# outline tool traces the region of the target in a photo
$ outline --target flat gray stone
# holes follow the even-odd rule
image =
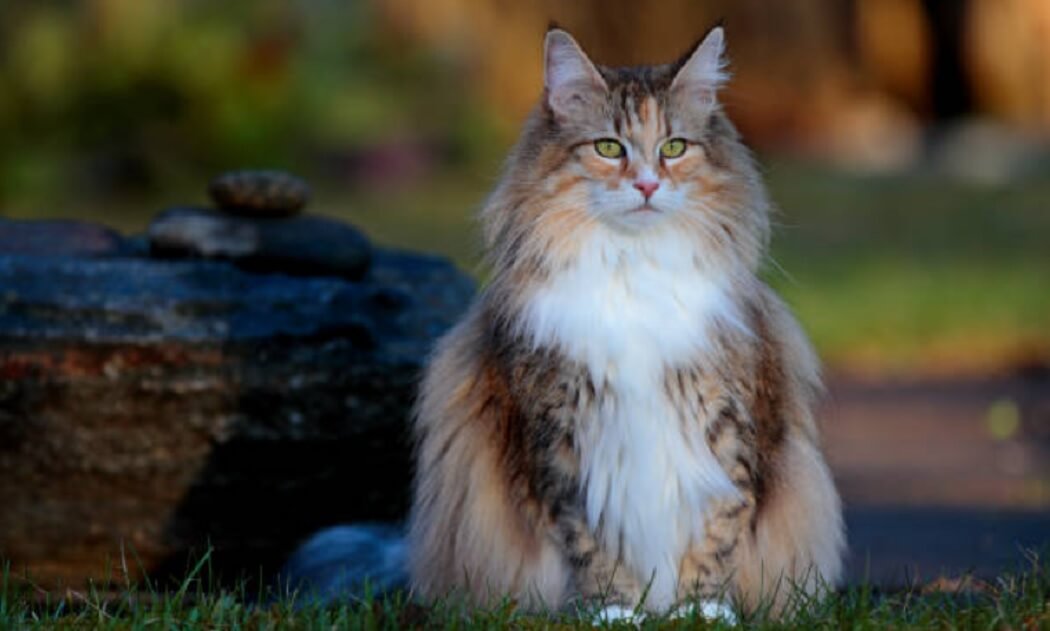
[[[228,260],[249,271],[283,273],[295,275],[331,275],[354,279],[362,277],[369,265],[371,247],[367,238],[355,228],[343,222],[312,215],[301,215],[287,218],[267,219],[229,216],[214,210],[190,207],[177,207],[166,210],[156,217],[147,229],[151,252],[160,257],[184,257]]]
[[[130,249],[119,233],[107,227],[93,223],[75,220],[16,220],[0,219],[0,254],[43,256],[99,257],[120,256],[126,254]]]

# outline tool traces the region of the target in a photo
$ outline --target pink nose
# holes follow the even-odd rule
[[[654,180],[650,181],[639,180],[634,182],[634,187],[640,191],[647,201],[648,201],[655,191],[659,188],[660,184],[658,181]]]

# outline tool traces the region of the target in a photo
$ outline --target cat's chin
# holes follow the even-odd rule
[[[628,210],[619,212],[609,218],[619,228],[634,232],[646,229],[661,223],[668,217],[668,213],[649,204],[645,204]]]

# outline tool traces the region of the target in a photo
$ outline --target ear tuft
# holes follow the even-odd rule
[[[606,90],[606,84],[597,69],[573,38],[565,31],[559,28],[554,28],[547,32],[545,43],[545,86],[549,105],[555,113],[566,116],[581,102],[585,101],[596,93]]]
[[[728,74],[725,70],[726,64],[724,57],[725,43],[724,28],[720,24],[711,29],[702,41],[681,65],[672,84],[672,88],[682,90],[704,100],[713,100],[716,92],[728,79]]]

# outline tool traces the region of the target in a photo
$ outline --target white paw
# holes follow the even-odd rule
[[[737,617],[733,610],[729,605],[717,600],[702,600],[697,603],[693,603],[679,607],[671,615],[672,618],[683,618],[691,616],[695,611],[704,618],[710,620],[721,620],[730,624],[737,624]]]
[[[594,621],[596,625],[622,621],[630,623],[641,623],[645,618],[644,614],[636,613],[634,609],[618,605],[608,605],[599,610],[596,615]]]

